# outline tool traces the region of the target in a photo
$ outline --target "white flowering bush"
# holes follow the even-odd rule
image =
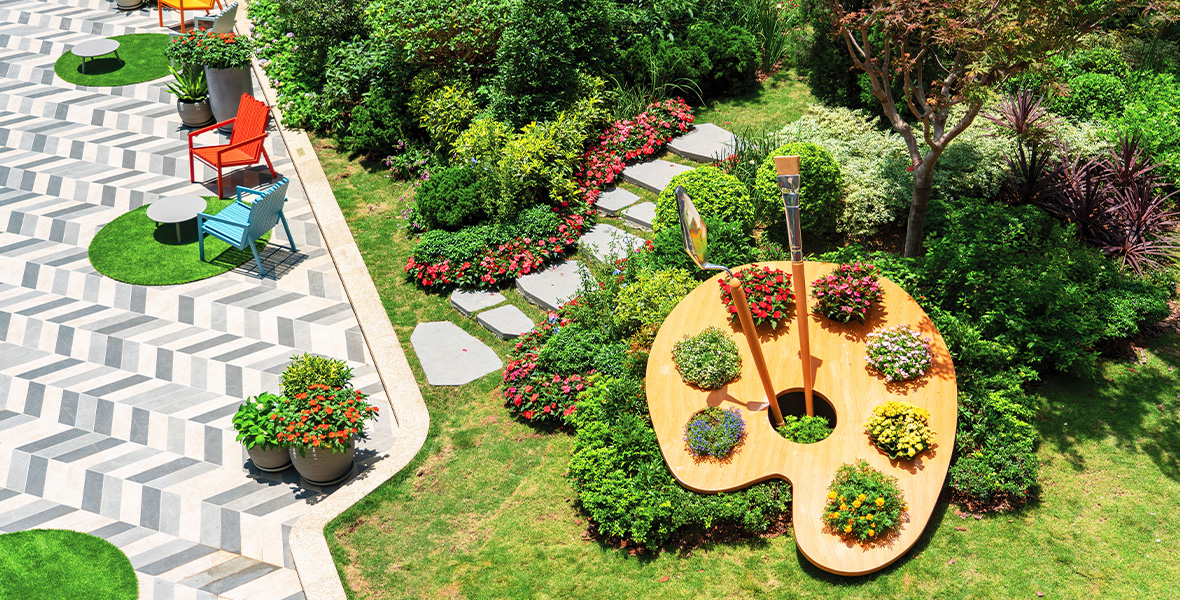
[[[935,435],[934,431],[929,427],[929,412],[908,402],[892,400],[876,407],[865,425],[870,438],[876,447],[894,459],[910,459],[930,447]]]
[[[927,373],[932,361],[931,341],[929,337],[921,336],[907,325],[902,324],[878,330],[870,334],[866,343],[866,360],[868,365],[885,376],[887,382],[907,381],[923,376]]]
[[[740,376],[742,360],[737,345],[729,335],[716,326],[710,326],[695,336],[687,336],[674,344],[672,355],[673,361],[684,381],[704,389],[717,389]]]

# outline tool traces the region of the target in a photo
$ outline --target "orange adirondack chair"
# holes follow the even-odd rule
[[[221,10],[221,5],[220,0],[157,0],[158,4],[159,22],[160,27],[164,26],[162,18],[164,7],[167,6],[179,11],[181,19],[181,34],[186,32],[184,11],[204,10],[207,15],[215,5]]]
[[[260,156],[264,159],[273,177],[278,177],[265,150],[263,142],[268,136],[266,131],[270,116],[270,107],[247,93],[242,93],[237,116],[190,133],[188,138],[190,159],[190,182],[196,182],[195,171],[195,160],[199,160],[218,171],[218,196],[223,198],[222,187],[222,169],[226,167],[249,166],[259,162]],[[194,138],[198,135],[231,123],[234,125],[229,144],[194,147]]]

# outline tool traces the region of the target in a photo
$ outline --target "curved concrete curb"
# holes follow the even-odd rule
[[[398,428],[396,441],[386,457],[356,479],[326,497],[295,523],[288,544],[307,600],[343,600],[347,598],[324,534],[326,524],[393,476],[412,460],[425,442],[429,427],[429,414],[405,355],[365,264],[306,133],[286,130],[281,124],[281,113],[275,106],[277,94],[255,58],[252,67],[263,93],[275,116],[275,124],[286,146],[309,199],[312,210],[355,312],[378,373],[386,390]],[[239,10],[236,23],[238,32],[250,31],[251,25],[244,10]]]

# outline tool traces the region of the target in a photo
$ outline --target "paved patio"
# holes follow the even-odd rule
[[[286,212],[299,253],[271,245],[263,254],[269,276],[260,281],[253,261],[226,275],[181,286],[140,288],[101,277],[89,264],[86,249],[97,229],[127,211],[171,193],[214,194],[213,171],[204,168],[205,185],[188,183],[186,135],[163,81],[113,88],[84,88],[57,79],[53,62],[73,45],[92,38],[160,30],[153,11],[118,12],[105,0],[0,0],[0,533],[35,528],[67,528],[103,536],[128,554],[140,578],[142,599],[203,598],[282,599],[304,598],[287,543],[292,524],[324,495],[300,488],[293,470],[279,477],[249,470],[229,420],[242,398],[276,388],[279,375],[293,353],[311,352],[346,359],[356,372],[355,384],[381,405],[383,417],[359,453],[363,467],[371,466],[394,442],[397,432],[372,358],[280,137],[273,133],[267,146],[278,173],[294,179]],[[253,186],[271,180],[265,166],[235,173],[231,184]],[[281,227],[274,230],[274,243],[287,243]]]

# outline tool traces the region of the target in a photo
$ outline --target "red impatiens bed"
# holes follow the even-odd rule
[[[510,243],[484,248],[480,254],[460,263],[455,263],[447,259],[435,263],[418,261],[411,255],[404,270],[424,288],[459,286],[477,288],[495,287],[520,276],[537,271],[567,254],[577,243],[592,217],[593,207],[603,188],[613,183],[628,162],[645,159],[657,153],[667,142],[688,131],[694,118],[688,105],[679,98],[649,105],[644,112],[632,119],[613,122],[586,151],[575,179],[588,208],[575,211],[565,205],[553,208],[562,214],[564,222],[554,236],[543,239],[518,238]]]

